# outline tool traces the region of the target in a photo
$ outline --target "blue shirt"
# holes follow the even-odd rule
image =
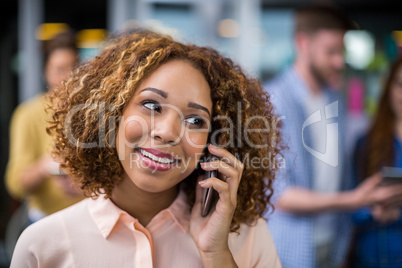
[[[281,117],[283,125],[282,131],[283,140],[288,149],[283,152],[285,160],[285,168],[280,169],[274,185],[274,191],[273,202],[289,187],[295,186],[309,189],[313,189],[313,179],[312,154],[306,149],[305,144],[311,144],[311,134],[308,127],[304,127],[308,116],[303,106],[310,90],[294,68],[290,68],[265,86],[266,91],[271,95],[271,101],[274,105],[276,114]],[[317,215],[309,215],[291,214],[277,209],[271,214],[267,214],[269,227],[273,237],[283,267],[292,268],[316,267],[316,246],[314,242],[315,219]],[[332,228],[337,237],[332,246],[332,257],[334,265],[338,265],[344,260],[349,243],[351,228],[350,216],[342,213],[333,213],[335,219],[328,228]],[[348,174],[343,155],[345,151],[341,145],[345,144],[342,135],[339,135],[339,163],[343,171],[340,186],[341,190],[350,189],[353,184]],[[342,130],[344,126],[343,116],[344,112],[340,96],[334,91],[323,89],[328,105],[334,103],[338,106],[339,116],[333,119],[339,124],[338,129]]]
[[[375,221],[372,216],[371,209],[367,207],[368,208],[363,208],[353,214],[353,222],[355,223],[356,227],[355,241],[353,251],[353,267],[395,268],[402,267],[402,209],[401,211],[401,215],[398,220],[390,224],[382,224]],[[402,168],[402,147],[401,142],[394,138],[394,161],[393,166]],[[366,145],[367,137],[363,137],[357,141],[355,154],[356,156],[366,153],[367,146]],[[355,174],[356,181],[358,180]]]

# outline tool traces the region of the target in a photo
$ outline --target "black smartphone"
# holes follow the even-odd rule
[[[388,185],[398,183],[402,183],[402,168],[394,167],[383,167],[381,171],[382,179],[382,183],[381,181],[380,185]]]
[[[211,209],[212,205],[216,199],[217,197],[217,193],[212,187],[210,188],[205,188],[203,189],[203,193],[201,205],[201,216],[204,217],[208,215]],[[218,174],[217,170],[213,170],[211,171],[206,171],[205,175],[205,179],[209,178],[214,177],[218,178]],[[204,157],[204,162],[211,162],[217,160],[219,158],[211,154],[207,154],[205,158]]]

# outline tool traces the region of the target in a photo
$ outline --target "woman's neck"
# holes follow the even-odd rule
[[[152,218],[162,210],[168,208],[173,202],[177,196],[179,189],[175,187],[160,193],[152,193],[144,191],[135,186],[135,184],[126,176],[119,184],[115,186],[112,192],[111,200],[120,208],[128,213],[135,218],[145,227],[152,219]]]

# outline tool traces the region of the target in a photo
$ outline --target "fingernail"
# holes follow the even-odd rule
[[[212,144],[210,144],[208,148],[209,149],[216,150],[217,146],[216,146]]]
[[[206,182],[204,181],[206,180],[200,180],[199,183],[199,185],[203,186]]]

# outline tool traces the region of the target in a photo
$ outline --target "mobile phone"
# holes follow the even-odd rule
[[[203,194],[201,204],[201,216],[204,217],[208,215],[213,204],[217,197],[217,192],[211,187],[209,188],[204,188],[203,190]],[[205,175],[205,179],[209,178],[214,177],[218,178],[218,174],[217,170],[213,170],[211,171],[206,171]],[[217,157],[213,155],[209,154],[205,157],[204,161],[206,162],[210,162],[218,160],[218,157]]]
[[[381,185],[388,185],[398,183],[402,183],[402,168],[394,167],[387,167],[387,166],[382,168],[381,173],[383,178],[382,179]]]

